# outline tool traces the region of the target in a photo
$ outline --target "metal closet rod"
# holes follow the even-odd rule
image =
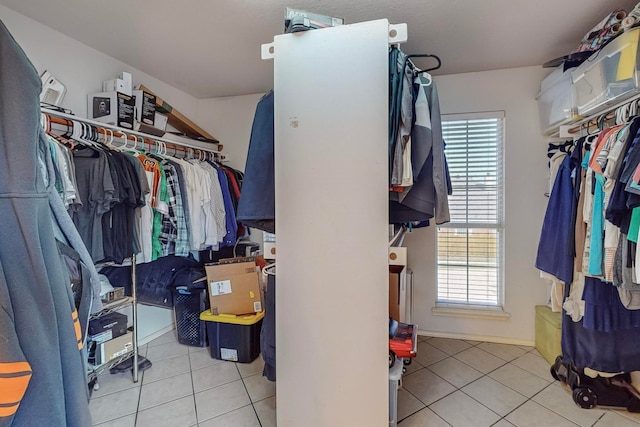
[[[72,121],[76,121],[91,125],[108,129],[122,133],[126,135],[134,135],[154,141],[158,141],[177,146],[192,148],[192,149],[211,152],[215,154],[223,154],[219,152],[222,146],[216,143],[216,151],[209,147],[202,146],[195,144],[191,144],[177,141],[148,134],[132,130],[125,129],[120,127],[88,119],[46,108],[41,108],[42,113],[66,119]]]
[[[615,117],[615,111],[619,108],[628,104],[630,104],[640,99],[640,94],[636,94],[636,95],[630,98],[616,104],[598,113],[589,116],[582,119],[576,123],[572,124],[574,126],[567,131],[570,133],[578,133],[582,129],[584,124],[588,125],[584,128],[588,131],[591,122],[595,120],[595,125],[597,125],[600,118],[604,117],[604,120],[609,120]]]

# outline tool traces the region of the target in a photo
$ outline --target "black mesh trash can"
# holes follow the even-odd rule
[[[207,298],[205,289],[190,289],[180,286],[173,289],[173,302],[178,340],[181,344],[199,347],[207,347],[207,339],[205,322],[200,320],[200,313],[207,309]]]

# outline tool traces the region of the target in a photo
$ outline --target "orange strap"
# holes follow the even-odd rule
[[[15,404],[7,406],[4,406],[0,405],[0,418],[3,417],[7,417],[15,415],[19,406],[19,403],[15,403]]]
[[[74,323],[74,327],[78,346],[78,350],[82,350],[83,346],[83,342],[81,328],[79,320],[77,311],[74,309],[72,313],[72,318]]]
[[[20,402],[26,391],[32,375],[31,367],[28,362],[7,362],[5,363],[0,363],[0,417],[6,417],[14,415],[18,408]]]

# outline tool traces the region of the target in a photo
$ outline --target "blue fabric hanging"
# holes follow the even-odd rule
[[[542,228],[535,265],[538,269],[551,274],[565,283],[571,283],[573,279],[574,255],[570,250],[573,246],[571,242],[574,238],[573,220],[574,186],[572,176],[581,163],[571,156],[566,156],[559,168],[549,201]],[[576,147],[574,151],[580,149],[582,147]]]
[[[588,367],[603,372],[628,372],[640,370],[640,328],[635,327],[630,329],[605,331],[585,328],[584,322],[590,322],[587,312],[580,322],[573,322],[563,309],[561,337],[562,352],[564,361],[580,368]],[[597,279],[591,278],[586,278],[585,295],[589,294],[586,290],[592,286],[608,286]],[[565,286],[565,298],[569,294],[570,286]]]

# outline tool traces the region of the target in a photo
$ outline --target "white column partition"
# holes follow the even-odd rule
[[[406,25],[389,26],[387,19],[332,28],[276,36],[273,43],[263,46],[263,58],[274,57],[275,79],[275,156],[277,265],[277,423],[279,427],[325,427],[330,426],[371,427],[388,425],[388,149],[388,43],[406,40]]]

